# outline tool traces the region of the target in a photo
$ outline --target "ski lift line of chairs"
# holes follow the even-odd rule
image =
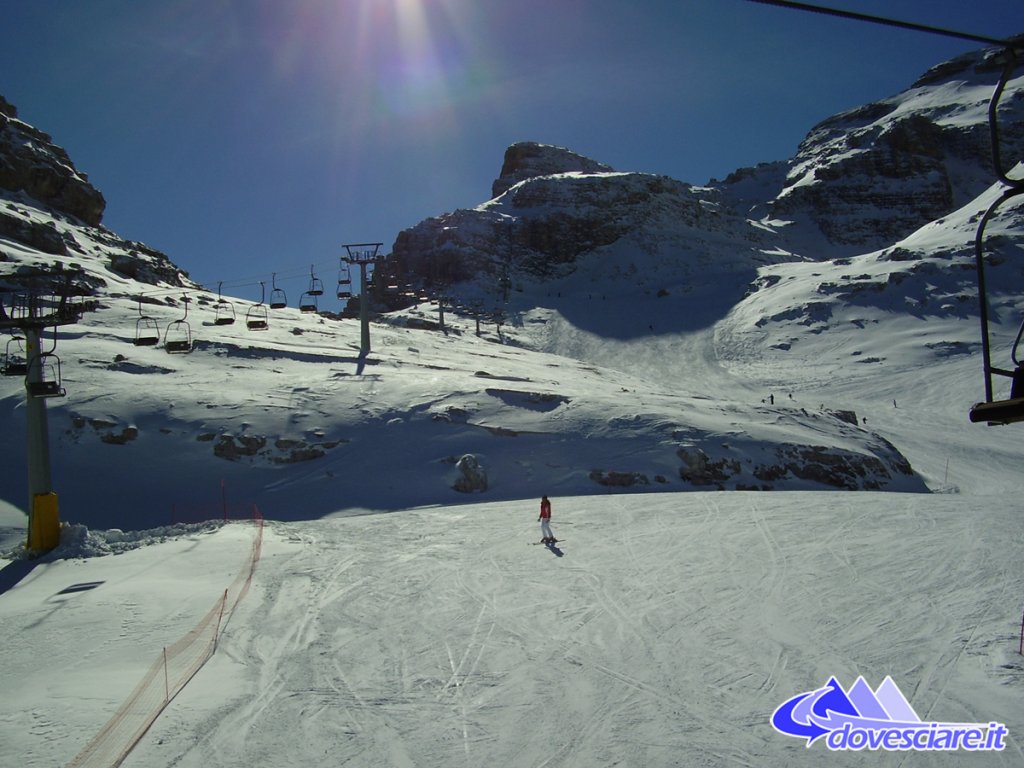
[[[168,324],[164,338],[164,350],[170,354],[181,354],[190,353],[193,349],[193,345],[190,325],[187,320],[188,314],[188,307],[191,300],[187,295],[182,297],[185,308],[183,317]]]

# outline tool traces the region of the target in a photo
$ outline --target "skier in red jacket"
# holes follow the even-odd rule
[[[540,514],[537,520],[541,523],[542,543],[554,543],[556,540],[550,528],[551,510],[551,503],[546,495],[542,497],[540,508]]]

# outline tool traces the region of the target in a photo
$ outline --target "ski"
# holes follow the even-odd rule
[[[534,542],[528,542],[529,545],[550,545],[559,544],[565,541],[564,539],[556,539],[549,542],[540,541]]]

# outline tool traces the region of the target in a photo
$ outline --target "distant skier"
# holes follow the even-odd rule
[[[556,540],[550,528],[551,510],[551,503],[545,494],[541,499],[540,510],[538,520],[541,524],[542,543],[554,543]]]

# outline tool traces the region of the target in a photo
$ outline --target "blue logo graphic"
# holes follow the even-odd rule
[[[771,724],[781,734],[805,739],[807,748],[822,738],[831,751],[885,750],[892,751],[1000,751],[1004,749],[1007,730],[1004,724],[922,722],[893,680],[888,675],[874,692],[861,676],[845,691],[833,676],[825,687],[798,695],[783,703],[772,715]]]

